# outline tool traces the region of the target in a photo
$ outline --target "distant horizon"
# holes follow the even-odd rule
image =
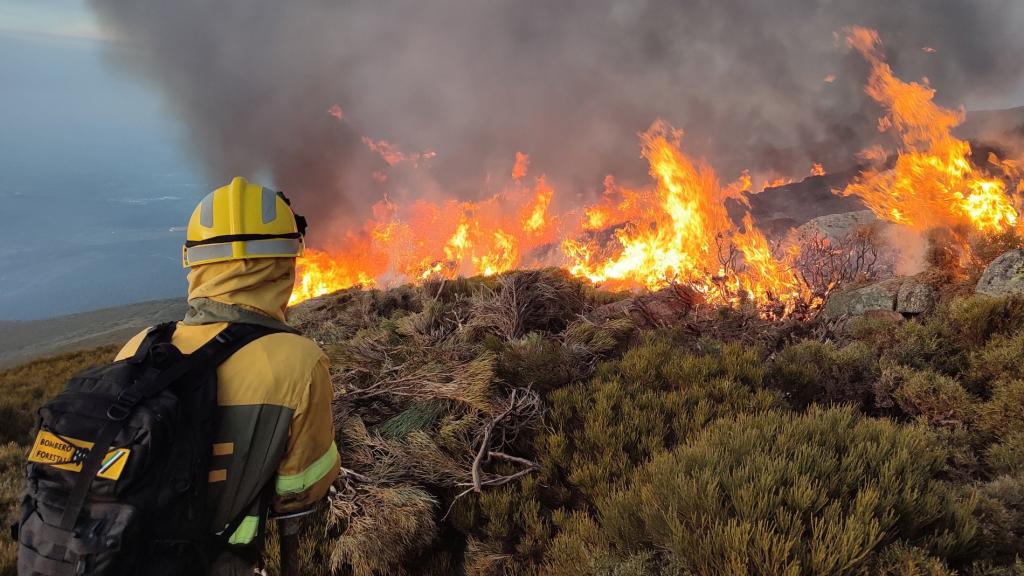
[[[185,296],[186,280],[179,254],[182,232],[173,230],[212,185],[188,154],[183,127],[165,108],[161,96],[145,85],[116,72],[106,61],[111,43],[101,40],[10,29],[0,24],[0,76],[9,81],[0,95],[0,125],[6,127],[0,141],[0,198],[6,214],[18,215],[0,228],[0,320],[12,321],[41,319],[163,298]]]

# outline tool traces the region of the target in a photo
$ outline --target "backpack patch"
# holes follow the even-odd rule
[[[29,462],[49,465],[59,469],[74,472],[81,472],[83,462],[93,446],[92,442],[66,437],[60,437],[46,430],[39,430],[28,458]],[[113,448],[108,451],[99,469],[96,477],[111,480],[116,480],[121,476],[131,452],[129,448]]]

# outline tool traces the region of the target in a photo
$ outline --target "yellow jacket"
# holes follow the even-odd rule
[[[243,545],[254,541],[264,522],[269,503],[276,512],[285,513],[306,509],[325,496],[340,467],[339,456],[335,445],[331,408],[333,393],[325,355],[315,343],[295,333],[283,332],[267,335],[243,347],[218,367],[218,408],[209,486],[213,515],[211,529],[219,533],[244,511],[245,518],[228,542]],[[217,319],[239,320],[233,314],[272,325],[284,322],[287,303],[294,279],[294,260],[288,257],[232,261],[196,266],[189,273],[189,316],[175,328],[172,343],[185,354],[191,353],[216,336],[228,323]],[[117,355],[119,360],[134,354],[146,332],[131,339]],[[266,486],[273,486],[272,504],[260,498]]]

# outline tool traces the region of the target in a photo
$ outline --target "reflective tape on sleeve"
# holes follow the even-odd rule
[[[236,529],[229,538],[228,544],[235,545],[243,545],[252,542],[256,535],[259,525],[259,518],[256,516],[245,516]]]
[[[303,471],[293,475],[278,475],[275,486],[277,494],[282,496],[300,493],[313,486],[327,475],[338,462],[338,454],[336,446],[333,441],[330,448],[320,457]]]

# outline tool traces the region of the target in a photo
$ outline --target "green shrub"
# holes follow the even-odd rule
[[[892,400],[903,413],[912,417],[920,417],[933,424],[965,424],[972,416],[973,408],[970,394],[953,378],[928,370],[916,370],[903,367],[887,367],[882,378],[885,387],[891,389]]]
[[[858,417],[850,408],[822,410],[813,407],[801,415],[772,411],[719,420],[678,448],[658,456],[632,474],[630,483],[597,501],[597,531],[578,521],[553,541],[548,558],[551,574],[598,574],[592,571],[555,571],[577,559],[592,556],[630,560],[645,550],[663,550],[662,573],[723,574],[858,574],[868,569],[874,556],[892,542],[903,541],[940,558],[958,559],[973,545],[977,527],[972,517],[973,501],[958,501],[953,491],[937,478],[943,467],[944,453],[925,429]]]
[[[980,429],[1000,439],[1005,438],[1010,435],[1024,433],[1024,380],[1000,380],[993,386],[992,397],[978,407]]]
[[[986,395],[990,393],[995,382],[1003,379],[1018,378],[1024,375],[1024,330],[1011,335],[996,335],[982,347],[973,351],[970,356],[964,379],[973,390]]]
[[[965,347],[980,346],[995,334],[1009,334],[1024,328],[1024,296],[991,297],[982,295],[975,295],[970,297],[955,300],[944,306],[930,322],[934,324],[943,324],[954,334]]]
[[[1024,327],[1024,296],[996,298],[978,295],[943,303],[933,314],[921,321],[914,320],[901,323],[890,338],[884,341],[882,358],[889,362],[921,369],[931,369],[952,376],[958,375],[969,365],[972,352],[986,344],[992,336],[1012,334]]]
[[[572,369],[560,343],[549,338],[544,338],[540,333],[531,333],[524,337],[506,343],[495,337],[487,336],[485,345],[499,353],[496,373],[505,382],[513,383],[517,386],[530,387],[541,392],[545,392],[568,384],[573,376]]]
[[[955,374],[959,370],[962,353],[958,348],[955,336],[945,322],[931,318],[924,322],[913,320],[901,323],[881,350],[881,358],[885,363],[902,365],[920,369],[932,369],[947,374]]]
[[[863,341],[880,346],[888,342],[901,323],[889,315],[860,315],[852,318],[845,324],[845,333],[854,339]]]
[[[878,375],[877,361],[870,347],[863,343],[856,342],[840,348],[831,342],[804,341],[785,347],[771,362],[767,378],[769,385],[782,391],[794,407],[802,409],[812,403],[828,404],[849,403],[859,406],[870,405],[872,384]]]
[[[1005,562],[1012,562],[1016,554],[1024,550],[1024,474],[1000,476],[984,484],[977,490],[978,498],[978,510],[976,514],[979,521],[980,532],[978,557]]]
[[[763,375],[763,367],[758,354],[737,345],[726,345],[709,354],[695,355],[682,352],[667,338],[649,337],[646,343],[629,350],[620,360],[601,364],[591,381],[554,391],[548,398],[553,430],[561,439],[555,443],[566,446],[561,456],[568,458],[569,481],[585,498],[595,499],[606,489],[656,453],[676,444],[717,418],[744,413],[765,411],[780,404],[777,396],[759,388]]]
[[[836,343],[818,340],[831,336],[829,324],[773,322],[733,310],[695,312],[670,329],[638,328],[623,303],[597,312],[595,308],[630,295],[601,292],[554,270],[425,283],[422,287],[342,292],[296,308],[294,318],[332,354],[338,444],[349,475],[339,481],[329,509],[322,510],[302,537],[305,568],[310,574],[464,574],[476,576],[655,576],[709,574],[835,574],[1024,576],[1020,560],[1024,515],[1024,379],[1024,298],[971,297],[944,302],[933,312],[905,322],[867,317],[848,321]],[[77,369],[109,359],[113,347],[89,353],[63,356],[0,373],[7,394],[0,407],[12,443],[0,444],[0,495],[9,510],[17,500],[30,413]],[[494,426],[489,449],[538,462],[539,470],[452,500],[466,489],[485,425],[509,407],[511,387],[535,400]],[[519,472],[520,466],[489,455],[481,466],[487,478]],[[13,545],[0,544],[0,574],[13,573]],[[276,548],[267,548],[270,573],[276,568]]]
[[[942,561],[928,554],[924,549],[908,547],[899,543],[885,549],[880,555],[875,566],[871,569],[871,573],[880,576],[955,576],[956,573],[948,569]]]
[[[1024,432],[1010,432],[1001,442],[991,445],[986,451],[986,462],[994,474],[1024,474]]]

